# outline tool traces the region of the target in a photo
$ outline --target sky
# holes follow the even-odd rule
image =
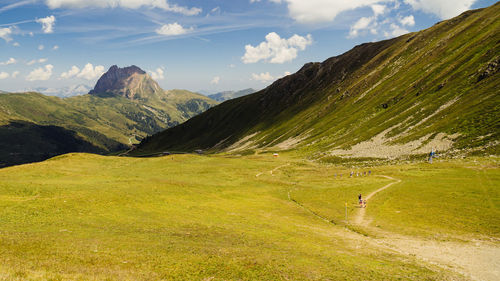
[[[0,90],[18,92],[41,88],[73,88],[79,85],[94,86],[98,78],[113,65],[121,67],[136,65],[149,73],[165,89],[183,89],[206,93],[249,88],[262,89],[281,77],[299,70],[305,63],[325,60],[330,57],[342,54],[358,44],[382,40],[427,28],[439,21],[456,16],[466,10],[485,7],[494,4],[494,0],[24,0],[18,1],[0,0]]]

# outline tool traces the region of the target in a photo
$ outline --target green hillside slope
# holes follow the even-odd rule
[[[105,153],[122,150],[133,144],[137,143],[142,138],[183,122],[213,106],[216,102],[202,95],[183,90],[174,90],[166,91],[158,87],[154,96],[144,92],[144,85],[134,88],[132,84],[126,84],[123,89],[132,89],[138,98],[132,99],[118,94],[108,93],[90,94],[68,98],[62,98],[46,96],[38,93],[17,93],[0,95],[0,167],[17,164],[43,160],[56,155],[71,152],[82,152]],[[139,80],[158,85],[145,73]]]
[[[426,30],[379,42],[359,45],[346,53],[319,63],[309,63],[296,73],[283,78],[258,93],[225,102],[182,124],[146,139],[134,153],[145,153],[167,150],[188,151],[198,149],[240,151],[252,149],[283,150],[294,148],[319,156],[378,157],[399,157],[403,155],[427,153],[433,148],[443,151],[462,151],[498,154],[500,123],[500,82],[498,71],[500,64],[500,3],[487,8],[467,12],[453,19],[441,22]]]

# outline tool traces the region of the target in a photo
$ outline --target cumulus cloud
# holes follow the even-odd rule
[[[210,84],[217,85],[215,84],[219,84],[220,80],[220,77],[219,76],[215,76],[211,81]]]
[[[54,45],[52,49],[53,50],[58,50],[59,48],[59,46],[58,45]]]
[[[175,23],[162,25],[161,27],[155,30],[157,34],[162,35],[168,36],[172,36],[184,34],[193,31],[193,28],[185,28],[176,22]]]
[[[36,59],[29,61],[25,64],[29,65],[32,65],[36,63],[44,63],[48,61],[48,59],[46,58],[41,58],[37,60]]]
[[[405,3],[410,5],[414,10],[419,10],[423,11],[427,13],[431,13],[436,15],[442,19],[447,19],[456,16],[465,11],[470,9],[471,7],[478,0],[404,0]]]
[[[100,8],[116,8],[118,7],[132,9],[138,9],[142,7],[156,8],[171,12],[192,16],[201,13],[202,9],[194,7],[190,8],[176,5],[177,4],[171,4],[166,0],[45,0],[47,6],[52,9],[61,8],[89,8],[93,7]]]
[[[31,81],[44,81],[50,79],[50,78],[52,75],[53,65],[49,64],[47,65],[44,66],[46,67],[40,67],[33,70],[26,78],[26,80]]]
[[[275,78],[268,72],[264,73],[257,74],[253,73],[252,74],[252,80],[260,81],[261,82],[266,83],[274,80]]]
[[[36,22],[41,24],[42,25],[42,29],[44,33],[53,33],[53,27],[55,23],[56,20],[54,16],[52,15],[44,18],[36,19]]]
[[[395,24],[391,24],[390,26],[392,30],[391,35],[395,37],[405,34],[409,33],[409,31],[403,28],[398,25]]]
[[[353,38],[358,36],[360,31],[363,30],[367,29],[376,30],[373,28],[375,28],[377,24],[376,19],[375,17],[361,17],[353,26],[352,25],[349,33],[349,37]]]
[[[0,38],[1,38],[7,42],[10,42],[12,40],[11,36],[12,32],[12,28],[10,27],[6,28],[0,28]]]
[[[12,72],[11,76],[12,78],[16,78],[20,73],[19,71],[15,71],[13,72]]]
[[[305,37],[294,35],[288,39],[281,38],[277,33],[271,32],[265,36],[266,41],[262,42],[257,46],[247,45],[245,47],[245,54],[241,59],[245,64],[258,62],[262,60],[271,63],[284,63],[292,60],[296,58],[299,50],[305,50],[307,46],[312,44],[313,40],[311,35],[309,34]]]
[[[263,83],[268,83],[273,81],[284,77],[292,74],[291,72],[287,71],[286,71],[281,75],[279,75],[279,74],[275,76],[272,75],[268,72],[258,74],[252,73],[250,81],[251,80],[259,81]]]
[[[62,79],[67,79],[76,77],[77,78],[82,78],[88,80],[93,80],[99,77],[103,74],[105,69],[104,66],[100,65],[94,67],[91,63],[87,63],[80,71],[80,68],[74,65],[67,71],[62,73],[61,74],[59,78]]]
[[[164,78],[164,70],[161,68],[157,68],[156,71],[149,71],[150,75],[151,75],[152,79],[157,80],[163,80]]]
[[[9,77],[10,75],[9,73],[5,72],[0,72],[0,80],[3,79],[5,79]]]
[[[43,50],[44,49],[44,45],[40,44],[38,47],[38,50]]]
[[[414,26],[415,24],[414,16],[412,15],[405,17],[399,19],[399,22],[404,26]]]
[[[71,78],[76,76],[80,71],[80,69],[76,66],[73,65],[70,70],[66,71],[68,72],[63,72],[60,76],[60,78],[65,79]]]
[[[17,63],[17,60],[16,59],[11,57],[11,59],[10,57],[7,61],[3,62],[0,62],[0,65],[9,65]]]
[[[377,0],[353,0],[349,1],[341,0],[284,0],[288,5],[289,15],[298,22],[307,24],[333,21],[337,15],[345,11],[352,10],[363,7],[366,7],[375,4],[389,1]]]
[[[77,75],[78,78],[84,78],[82,79],[92,80],[97,78],[101,76],[104,72],[104,66],[100,65],[94,67],[91,63],[87,63],[81,71]]]
[[[21,45],[17,42],[15,42],[14,41],[13,46],[18,47]]]

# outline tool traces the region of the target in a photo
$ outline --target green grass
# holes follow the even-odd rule
[[[403,257],[359,241],[350,240],[343,227],[324,222],[289,200],[287,194],[290,189],[294,198],[308,208],[315,208],[336,220],[341,218],[344,200],[356,201],[351,195],[380,187],[387,181],[374,177],[334,180],[332,175],[340,168],[307,162],[286,156],[275,158],[268,154],[242,157],[177,155],[153,158],[133,158],[105,157],[86,154],[67,154],[44,162],[0,169],[0,276],[7,280],[36,279],[81,279],[142,280],[146,279],[191,280],[431,280],[460,277],[432,266],[423,264],[410,257]]]
[[[318,214],[341,224],[345,224],[345,211],[343,203],[348,202],[348,215],[353,216],[357,211],[356,195],[360,193],[366,195],[394,180],[377,177],[377,175],[388,175],[402,181],[377,194],[369,200],[365,215],[373,221],[372,225],[391,232],[420,237],[442,239],[456,239],[460,240],[500,238],[500,166],[496,159],[473,158],[468,160],[438,160],[432,165],[424,162],[411,164],[401,163],[370,168],[373,175],[369,177],[353,178],[345,178],[348,169],[339,168],[335,171],[343,171],[343,178],[334,180],[331,170],[314,170],[316,175],[311,178],[311,172],[302,175],[306,178],[301,179],[291,194],[299,202]],[[297,171],[290,171],[296,180],[302,173]],[[368,170],[368,168],[358,170]]]
[[[212,106],[215,102],[201,95],[183,90],[171,90],[151,99],[138,101],[116,96],[101,97],[90,95],[86,95],[67,98],[50,97],[37,93],[17,93],[0,95],[0,136],[5,135],[9,137],[0,137],[0,167],[8,165],[19,164],[43,160],[51,156],[72,152],[104,153],[122,150],[132,144],[138,143],[142,138],[183,122],[193,116],[198,114]],[[57,126],[59,131],[65,131],[67,135],[74,135],[73,140],[65,141],[69,143],[87,143],[67,150],[68,145],[61,144],[57,137],[43,132],[45,126]],[[12,134],[23,141],[12,141]],[[14,124],[18,123],[28,124],[21,128]],[[39,143],[45,144],[42,150]]]
[[[321,154],[337,148],[348,149],[361,142],[369,140],[388,129],[387,137],[393,137],[391,144],[403,144],[428,136],[432,139],[439,133],[456,136],[452,149],[462,150],[464,154],[475,153],[484,155],[497,154],[500,128],[500,82],[498,69],[500,46],[498,39],[500,35],[500,4],[496,3],[488,8],[467,12],[455,18],[438,23],[427,29],[388,40],[360,45],[341,55],[321,62],[307,64],[295,74],[282,78],[269,87],[257,93],[223,103],[180,125],[166,130],[141,143],[138,153],[169,150],[192,151],[196,149],[211,149],[217,152],[250,135],[253,148],[274,150],[273,145],[298,136],[304,139],[296,148],[306,154]],[[479,79],[487,68],[491,68],[486,79]]]

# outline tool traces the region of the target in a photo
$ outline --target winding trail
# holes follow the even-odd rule
[[[366,196],[364,200],[368,201],[369,199],[378,193],[388,188],[393,185],[401,182],[401,180],[393,178],[393,177],[383,175],[379,175],[379,177],[382,177],[390,179],[395,181],[384,186],[374,191]],[[364,220],[365,212],[366,208],[360,208],[359,211],[353,220],[355,224],[359,225],[363,224]]]
[[[450,271],[456,272],[471,280],[489,280],[493,281],[500,280],[500,248],[497,242],[493,241],[477,240],[471,240],[467,242],[443,241],[439,241],[410,236],[394,233],[378,228],[370,227],[365,221],[365,208],[361,208],[353,220],[355,224],[377,234],[377,237],[362,235],[349,228],[345,228],[347,236],[355,243],[362,241],[382,250],[395,252],[405,256],[414,257],[425,263],[435,265]],[[337,225],[334,221],[327,218],[306,207],[292,197],[291,193],[294,189],[290,188],[287,193],[288,200],[315,217],[331,225]],[[372,192],[366,196],[365,200],[368,200],[380,192],[396,184],[401,182],[401,180],[385,175],[377,175],[394,181]],[[289,164],[279,166],[269,171],[271,175],[279,169],[289,165]],[[261,172],[255,176],[258,177],[265,173]]]

